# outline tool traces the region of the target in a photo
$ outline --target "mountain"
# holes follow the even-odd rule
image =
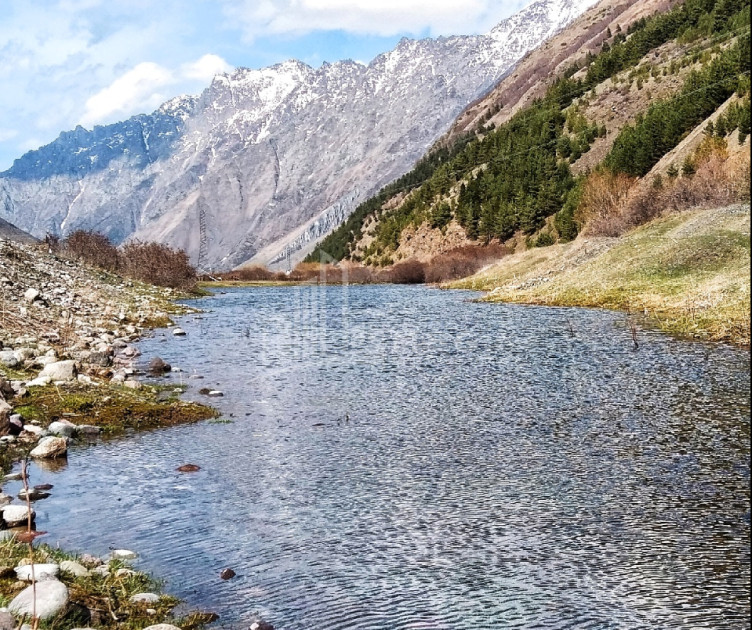
[[[53,143],[26,154],[0,175],[0,216],[39,237],[49,233],[64,235],[80,228],[103,232],[118,243],[127,239],[157,240],[185,249],[202,269],[229,268],[250,260],[280,265],[301,259],[319,239],[343,221],[360,202],[409,169],[448,128],[467,104],[487,92],[518,60],[581,13],[594,0],[537,0],[484,35],[400,41],[396,48],[365,65],[348,60],[313,68],[294,60],[260,70],[241,69],[217,77],[200,96],[174,98],[152,113],[110,125],[64,132]]]
[[[412,171],[361,204],[342,225],[327,236],[306,259],[312,263],[324,255],[380,267],[408,259],[427,261],[461,247],[477,247],[495,240],[511,247],[545,246],[574,239],[581,230],[613,237],[665,211],[694,205],[743,201],[749,190],[750,82],[749,0],[603,0],[527,56],[487,94],[470,105]]]

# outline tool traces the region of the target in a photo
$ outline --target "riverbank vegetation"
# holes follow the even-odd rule
[[[690,211],[664,216],[619,238],[583,237],[572,242],[517,253],[477,275],[450,285],[455,288],[490,291],[484,300],[533,304],[595,307],[624,310],[669,332],[683,337],[750,345],[750,211],[749,204],[718,208]]]
[[[132,241],[117,247],[104,235],[93,231],[77,230],[64,239],[48,236],[45,242],[51,251],[59,255],[129,278],[153,285],[184,290],[193,290],[196,284],[197,276],[195,268],[191,265],[185,251],[171,248],[162,243]]]

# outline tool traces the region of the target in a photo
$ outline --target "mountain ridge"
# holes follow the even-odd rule
[[[469,102],[487,92],[522,55],[593,3],[589,0],[538,0],[485,34],[418,40],[402,39],[395,48],[375,57],[367,66],[347,59],[315,69],[294,59],[259,70],[239,68],[228,74],[218,75],[200,95],[175,97],[150,114],[142,114],[112,125],[63,132],[56,141],[22,156],[0,176],[0,216],[37,236],[66,233],[78,228],[102,231],[118,243],[129,238],[160,241],[186,249],[199,267],[233,267],[250,259],[264,263],[302,257],[315,240],[344,219],[362,199],[408,170]]]

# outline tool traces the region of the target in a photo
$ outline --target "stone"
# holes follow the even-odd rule
[[[20,363],[17,358],[11,350],[2,350],[0,353],[0,363],[6,367],[12,369],[18,367]]]
[[[38,437],[43,437],[48,435],[48,431],[39,426],[34,424],[28,424],[24,425],[24,431],[25,431]]]
[[[178,327],[178,328],[173,329],[172,333],[173,333],[174,336],[184,336],[187,334],[186,333],[183,329]]]
[[[76,380],[77,372],[75,361],[71,360],[65,360],[47,364],[37,377],[49,377],[53,381],[72,381]]]
[[[0,435],[4,435],[10,431],[10,418],[12,411],[12,407],[0,397]]]
[[[103,428],[93,425],[78,425],[76,428],[77,435],[82,435],[88,437],[93,437],[98,436],[101,432]]]
[[[0,614],[0,630],[15,630],[16,626],[15,618],[10,613],[6,611],[2,611]]]
[[[250,626],[250,630],[274,630],[274,626],[264,620],[258,620],[253,622]]]
[[[8,527],[14,527],[27,524],[29,515],[29,508],[24,505],[7,505],[2,508],[3,519]],[[34,521],[36,513],[33,508],[30,511],[32,523]]]
[[[193,464],[184,464],[186,465],[182,465],[176,469],[176,471],[185,473],[192,472],[196,472],[200,470],[201,470],[200,466]]]
[[[110,555],[112,559],[125,560],[138,558],[137,557],[138,554],[130,550],[124,549],[116,549],[111,551]]]
[[[68,588],[62,583],[54,579],[40,582],[26,588],[14,598],[8,606],[8,610],[17,616],[30,615],[34,609],[37,616],[42,620],[50,619],[65,609],[69,601]]]
[[[163,623],[147,626],[144,630],[182,630],[178,627],[170,624]]]
[[[236,576],[236,575],[235,571],[230,568],[224,568],[220,573],[220,578],[224,580],[228,580],[231,579]]]
[[[62,437],[73,437],[76,432],[76,427],[72,423],[60,421],[53,421],[47,428],[48,432],[54,435]]]
[[[13,497],[7,494],[1,493],[0,494],[0,507],[10,504],[13,500]]]
[[[108,566],[106,565],[101,565],[91,569],[91,573],[94,574],[100,575],[106,577],[110,575],[110,571]]]
[[[29,303],[32,303],[38,299],[41,295],[40,291],[34,288],[30,288],[25,291],[24,296],[24,300]]]
[[[59,565],[51,563],[47,563],[43,564],[34,564],[34,579],[39,582],[51,579],[55,579],[58,574],[60,569]],[[25,565],[14,568],[18,580],[30,582],[32,579],[32,565]]]
[[[115,573],[115,577],[128,577],[136,575],[136,573],[134,570],[125,568],[119,568],[121,569],[117,569]]]
[[[29,489],[28,492],[22,488],[18,493],[18,498],[24,502],[27,498],[28,494],[28,501],[35,501],[50,497],[50,493],[45,491],[32,488]]]
[[[155,375],[159,375],[172,370],[171,365],[159,357],[154,357],[149,364],[149,371]]]
[[[43,459],[48,458],[55,458],[67,456],[67,439],[60,437],[48,436],[42,438],[34,449],[30,453],[31,458],[39,458]]]
[[[60,563],[59,567],[62,572],[70,574],[77,577],[85,577],[90,575],[89,570],[81,564],[75,561],[67,560]]]
[[[103,560],[96,556],[89,554],[84,553],[79,558],[80,562],[85,566],[91,568],[100,566],[103,564]]]
[[[142,603],[151,604],[158,603],[160,599],[160,596],[154,593],[145,592],[136,594],[130,597],[130,602],[135,603]]]
[[[223,397],[224,395],[222,391],[218,390],[210,390],[207,394],[207,396],[212,397]]]
[[[27,387],[43,387],[48,385],[52,382],[52,378],[48,376],[38,376],[38,377],[26,383]]]
[[[138,390],[142,388],[142,383],[139,381],[135,379],[128,379],[123,382],[124,386],[131,389]]]

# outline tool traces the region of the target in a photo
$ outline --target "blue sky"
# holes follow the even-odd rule
[[[246,0],[0,0],[0,171],[9,167],[15,158],[56,138],[60,132],[81,124],[86,127],[114,122],[138,113],[149,112],[168,99],[183,93],[199,94],[215,74],[239,66],[259,68],[295,57],[317,68],[322,62],[350,58],[367,63],[380,53],[391,49],[402,36],[418,37],[485,32],[527,3],[517,0]]]

